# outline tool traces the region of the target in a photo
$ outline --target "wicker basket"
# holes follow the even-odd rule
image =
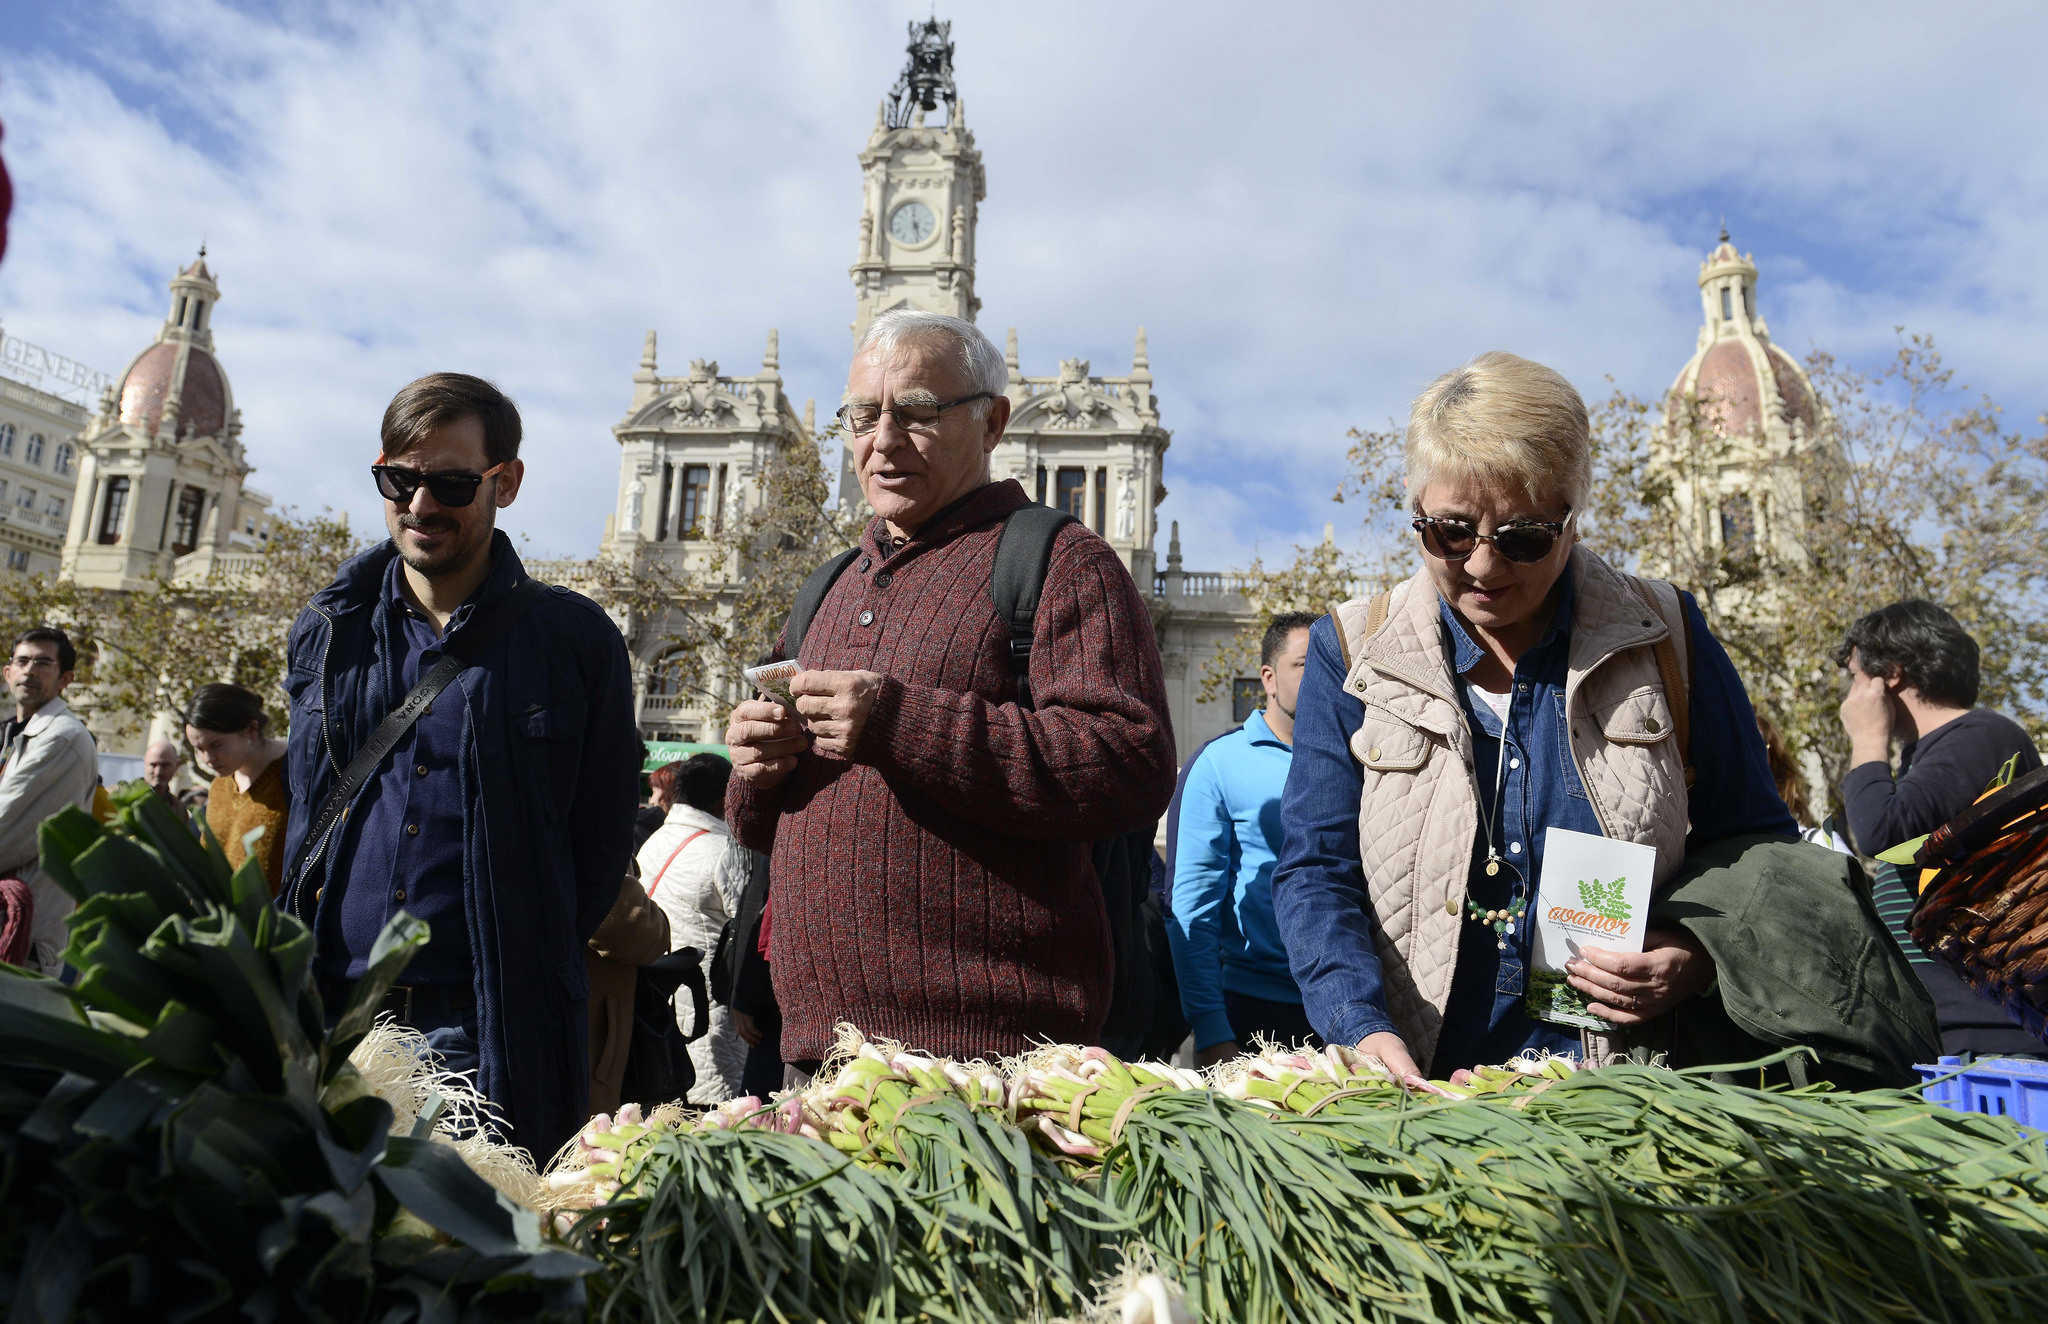
[[[1984,799],[1930,836],[1915,857],[1917,866],[1938,871],[1922,888],[1910,920],[1910,933],[1928,953],[1952,967],[1972,986],[1994,1000],[2034,1035],[2048,1041],[2048,768],[2032,772]]]

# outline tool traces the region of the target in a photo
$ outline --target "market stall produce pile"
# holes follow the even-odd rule
[[[942,1062],[867,1043],[832,1077],[765,1107],[748,1100],[700,1117],[677,1110],[596,1120],[549,1176],[556,1203],[603,1205],[557,1219],[574,1245],[601,1263],[592,1302],[624,1320],[1045,1318],[1081,1313],[1095,1297],[1090,1285],[1132,1252],[1174,1278],[1199,1318],[1242,1320],[1477,1319],[2014,1319],[2048,1292],[2048,1142],[2001,1121],[1933,1109],[1910,1093],[1769,1092],[1634,1064],[1583,1072],[1540,1060],[1486,1072],[1461,1098],[1411,1099],[1358,1055],[1268,1053],[1202,1081],[1168,1067],[1120,1063],[1097,1050],[1050,1049],[1002,1069]]]
[[[312,934],[276,909],[253,860],[232,875],[217,843],[193,835],[185,819],[145,787],[123,796],[114,832],[69,809],[42,827],[43,865],[79,902],[65,959],[81,972],[74,989],[0,965],[0,1300],[10,1320],[145,1319],[352,1320],[582,1318],[584,1261],[544,1242],[541,1221],[472,1169],[471,1159],[516,1189],[503,1147],[452,1144],[465,1122],[459,1114],[400,1115],[375,1089],[374,1044],[362,1072],[350,1059],[371,1028],[376,1002],[426,936],[425,925],[401,917],[379,940],[374,970],[330,1034],[312,981]]]
[[[1063,1045],[1000,1064],[941,1062],[849,1036],[841,1059],[807,1089],[768,1101],[597,1118],[540,1181],[517,1152],[490,1143],[399,1033],[372,1024],[371,1008],[425,934],[407,920],[387,931],[373,978],[330,1034],[311,976],[311,934],[272,907],[253,869],[231,875],[219,850],[148,796],[127,797],[110,831],[73,812],[45,826],[44,863],[81,900],[68,957],[82,974],[73,990],[11,969],[0,973],[0,1304],[12,1318],[803,1320],[1044,1320],[1676,1319],[2029,1318],[2048,1293],[2048,1139],[2003,1120],[1950,1113],[1902,1092],[1767,1091],[1636,1065],[1584,1071],[1541,1058],[1488,1069],[1441,1097],[1411,1098],[1359,1053],[1266,1051],[1203,1075]]]

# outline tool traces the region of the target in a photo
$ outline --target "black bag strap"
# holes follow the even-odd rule
[[[856,545],[815,569],[799,589],[794,599],[784,627],[782,651],[785,659],[796,659],[808,627],[834,582],[859,553],[861,549]]]
[[[391,710],[352,759],[323,802],[306,839],[312,844],[298,874],[302,880],[320,860],[330,836],[346,817],[348,806],[406,733],[454,678],[489,648],[541,589],[535,581],[527,578],[515,586],[505,602],[487,616],[469,625],[461,637],[461,652],[447,648],[396,707]]]
[[[1005,521],[998,542],[990,578],[990,594],[999,616],[1007,623],[1010,635],[1009,654],[1020,706],[1032,708],[1029,665],[1034,639],[1035,619],[1054,544],[1061,527],[1076,520],[1068,511],[1040,504],[1028,504],[1013,512]]]

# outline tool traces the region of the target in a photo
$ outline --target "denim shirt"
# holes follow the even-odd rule
[[[1342,688],[1346,673],[1335,622],[1327,616],[1313,626],[1296,716],[1294,757],[1282,802],[1283,843],[1273,882],[1274,909],[1311,1024],[1331,1042],[1355,1043],[1370,1033],[1396,1031],[1387,1013],[1360,855],[1358,814],[1364,775],[1347,742],[1364,720],[1363,702]],[[1507,881],[1517,874],[1533,889],[1540,875],[1543,829],[1554,825],[1598,834],[1600,829],[1569,752],[1563,706],[1573,606],[1570,576],[1566,576],[1552,628],[1515,668],[1506,749],[1508,764],[1498,810],[1493,789],[1503,727],[1490,710],[1461,694],[1473,739],[1483,827],[1491,814],[1501,855],[1512,867],[1495,880],[1485,876],[1486,845],[1474,840],[1468,896],[1483,908],[1499,908],[1508,898]],[[1743,832],[1795,836],[1796,826],[1779,798],[1742,682],[1689,594],[1680,594],[1690,640],[1692,757],[1697,776],[1689,800],[1689,848]],[[1575,1046],[1578,1035],[1528,1018],[1519,1008],[1528,957],[1528,926],[1520,924],[1505,953],[1490,926],[1466,922],[1433,1069],[1437,1073],[1504,1058],[1528,1046]],[[1461,677],[1479,661],[1479,648],[1448,608],[1439,604],[1444,645]]]

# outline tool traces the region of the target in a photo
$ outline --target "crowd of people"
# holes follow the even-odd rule
[[[1414,404],[1405,450],[1418,570],[1390,592],[1272,620],[1259,657],[1265,707],[1179,761],[1147,602],[1117,552],[1079,521],[1039,523],[1021,486],[989,475],[1011,411],[1004,355],[969,322],[902,310],[875,319],[855,350],[838,419],[872,515],[859,545],[817,574],[768,660],[797,663],[785,693],[762,692],[732,709],[726,748],[655,769],[644,797],[626,646],[615,623],[588,598],[531,580],[496,517],[522,490],[521,421],[510,399],[480,378],[445,372],[408,384],[388,405],[373,468],[390,539],[350,560],[298,616],[287,647],[288,730],[275,737],[261,697],[230,683],[202,687],[183,712],[183,740],[210,777],[203,815],[235,866],[252,857],[285,909],[312,929],[325,1005],[340,1008],[396,915],[424,921],[430,936],[383,1004],[494,1103],[510,1136],[543,1156],[628,1090],[640,969],[679,949],[700,953],[713,985],[708,1015],[675,998],[699,1104],[802,1082],[831,1054],[838,1024],[956,1058],[1018,1053],[1037,1041],[1098,1042],[1137,970],[1169,990],[1153,1012],[1207,1064],[1265,1041],[1348,1043],[1374,1053],[1411,1087],[1527,1050],[1714,1060],[1731,1022],[1854,1037],[1809,1007],[1750,1008],[1755,972],[1814,966],[1813,944],[1884,943],[1925,985],[1900,1015],[1948,1050],[2042,1053],[2044,1048],[1919,951],[1903,928],[1913,891],[1894,869],[1867,885],[1848,852],[1873,853],[1951,818],[2008,759],[2039,766],[2022,728],[1977,703],[1977,646],[1940,606],[1906,601],[1869,613],[1844,635],[1845,819],[1814,824],[1800,776],[1689,593],[1609,566],[1580,527],[1592,484],[1587,409],[1561,375],[1511,354],[1489,353],[1431,383]],[[38,626],[14,642],[0,787],[0,873],[11,913],[33,914],[15,959],[60,974],[67,901],[37,869],[36,828],[52,812],[95,799],[94,739],[61,699],[77,660],[62,631]],[[1584,946],[1563,969],[1598,1023],[1589,1031],[1538,1017],[1529,1006],[1533,918],[1554,828],[1654,848],[1653,920],[1640,952]],[[1762,886],[1810,891],[1825,922],[1762,942],[1685,920],[1670,898]],[[1155,909],[1126,904],[1116,841],[1149,842],[1165,821]],[[183,754],[168,740],[147,750],[144,780],[168,797]],[[1143,966],[1145,917],[1161,915],[1170,959]]]

